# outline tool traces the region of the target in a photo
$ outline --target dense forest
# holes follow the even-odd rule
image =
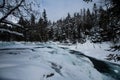
[[[120,49],[120,44],[119,46],[120,40],[120,5],[119,7],[120,0],[104,0],[102,4],[104,4],[104,6],[100,6],[98,7],[95,3],[93,6],[92,10],[88,9],[80,9],[80,11],[79,12],[75,12],[72,16],[69,12],[68,15],[64,18],[60,19],[55,22],[51,22],[47,17],[47,13],[45,9],[44,10],[41,14],[43,15],[39,16],[39,21],[36,17],[35,14],[31,13],[29,19],[21,15],[17,24],[17,26],[19,25],[18,24],[23,27],[14,27],[15,25],[11,23],[12,24],[8,24],[9,22],[6,23],[5,20],[6,17],[1,17],[0,22],[0,40],[3,41],[37,41],[44,42],[52,40],[53,41],[57,41],[69,43],[68,42],[74,43],[73,44],[77,42],[81,43],[85,43],[87,39],[88,40],[91,40],[90,41],[95,43],[98,42],[105,42],[109,41],[113,43],[114,43],[113,47],[111,48]],[[0,4],[1,13],[3,10],[1,9],[4,9],[4,2],[2,6],[2,4]],[[84,1],[88,2],[92,0],[84,0]],[[19,6],[15,8],[17,8],[20,6],[18,5]],[[9,13],[12,14],[12,13],[13,12]],[[21,0],[23,1],[25,0]],[[23,34],[20,34],[21,33]]]

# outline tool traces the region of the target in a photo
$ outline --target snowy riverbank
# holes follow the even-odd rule
[[[109,75],[99,72],[93,63],[90,59],[84,56],[80,55],[76,55],[75,56],[74,51],[70,50],[70,49],[76,47],[70,46],[69,45],[69,49],[67,48],[61,46],[63,45],[58,45],[58,43],[50,42],[52,43],[35,43],[27,42],[29,43],[23,42],[1,42],[0,45],[0,80],[111,80],[120,79],[117,75],[115,76],[110,76],[113,74],[109,73],[108,73]],[[114,74],[118,74],[119,76],[120,70],[119,65],[117,70],[117,68],[112,68]],[[79,48],[78,46],[77,49]]]
[[[107,51],[111,48],[109,47],[113,45],[112,44],[108,42],[109,43],[105,42],[100,44],[101,43],[92,43],[89,41],[85,42],[87,43],[82,44],[78,43],[73,45],[74,44],[66,45],[62,44],[58,42],[59,43],[56,43],[58,46],[68,48],[72,50],[79,51],[85,54],[86,55],[93,57],[98,59],[107,61],[109,60],[106,60],[107,56],[110,54],[119,54],[120,56],[120,51],[116,51],[112,52],[113,51]],[[110,60],[110,62],[111,62],[115,63],[120,64],[120,61],[116,61],[116,63],[114,60]]]

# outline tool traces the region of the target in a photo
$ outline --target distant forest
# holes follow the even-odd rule
[[[120,5],[119,7],[120,0],[104,0],[104,6],[102,6],[98,7],[95,3],[93,6],[92,10],[86,9],[81,9],[80,12],[75,12],[74,15],[70,15],[70,13],[68,13],[68,14],[65,18],[57,20],[56,22],[50,22],[52,21],[48,20],[46,10],[44,9],[43,13],[42,11],[42,16],[39,17],[39,20],[37,20],[35,15],[33,14],[30,15],[30,19],[26,19],[24,16],[20,16],[18,23],[18,24],[22,26],[23,27],[12,27],[15,25],[5,24],[7,23],[3,21],[5,20],[0,19],[0,30],[1,28],[0,35],[0,40],[3,41],[37,41],[41,42],[52,41],[57,41],[69,43],[68,42],[75,44],[77,42],[81,43],[85,43],[87,41],[85,40],[90,40],[90,41],[95,43],[100,42],[104,42],[109,41],[115,44],[113,47],[114,48],[120,49]],[[10,32],[14,31],[20,33],[24,34],[22,35],[10,34]],[[83,0],[87,2],[92,1],[90,0]],[[10,30],[10,31],[7,31],[7,33],[5,30]],[[55,15],[54,13],[53,15]],[[2,29],[6,29],[4,30]],[[2,10],[2,7],[1,8]]]

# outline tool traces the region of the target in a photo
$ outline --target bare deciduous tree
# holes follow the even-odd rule
[[[37,2],[35,1],[37,0],[1,0],[0,3],[0,24],[8,24],[12,26],[19,27],[23,27],[19,25],[13,22],[13,21],[10,17],[12,16],[14,18],[18,18],[22,16],[23,17],[28,17],[32,14],[36,14],[35,15],[39,13],[39,12],[36,11],[40,11],[35,9],[39,9],[40,5],[39,7],[40,4]],[[5,30],[3,31],[7,31],[9,30]],[[3,29],[0,28],[2,31]]]
[[[37,6],[35,5],[38,5],[37,7],[40,5],[38,3],[36,4],[34,0],[2,0],[0,3],[0,15],[1,13],[0,18],[0,24],[2,21],[2,23],[6,22],[7,23],[6,21],[9,16],[21,17],[22,15],[24,17],[32,14],[32,13],[36,14],[35,13],[37,14],[38,12],[32,9]]]

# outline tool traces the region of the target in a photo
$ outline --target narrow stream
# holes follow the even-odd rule
[[[99,60],[95,58],[88,56],[87,56],[80,52],[72,50],[70,50],[70,53],[76,55],[78,57],[82,57],[80,56],[84,57],[82,56],[89,58],[93,64],[95,69],[96,68],[100,73],[101,73],[105,75],[109,76],[115,79],[116,80],[120,80],[120,65],[118,64],[113,63],[105,61]]]

